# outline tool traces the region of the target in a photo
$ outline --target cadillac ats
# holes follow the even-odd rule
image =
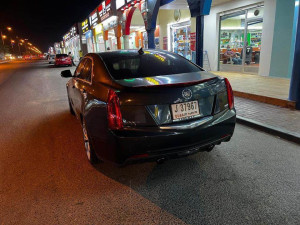
[[[234,131],[236,120],[236,113],[231,85],[226,78],[219,77],[205,71],[188,60],[176,54],[161,50],[127,50],[87,54],[81,61],[73,74],[68,70],[63,71],[61,76],[71,78],[66,84],[70,110],[72,114],[76,115],[82,126],[85,151],[88,159],[92,164],[100,160],[112,162],[118,165],[124,165],[129,163],[161,160],[187,156],[202,151],[211,151],[215,145],[230,141]]]

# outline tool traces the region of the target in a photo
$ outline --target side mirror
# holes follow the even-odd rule
[[[73,77],[73,76],[70,70],[65,70],[61,72],[61,77],[65,78],[72,77]]]

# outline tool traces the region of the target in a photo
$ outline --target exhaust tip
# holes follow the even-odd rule
[[[158,165],[159,164],[163,164],[166,160],[165,158],[161,158],[156,161]]]

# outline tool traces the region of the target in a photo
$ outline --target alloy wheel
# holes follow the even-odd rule
[[[86,153],[88,160],[91,161],[91,150],[90,143],[87,132],[85,122],[83,122],[83,127],[82,125],[83,130],[84,142]]]

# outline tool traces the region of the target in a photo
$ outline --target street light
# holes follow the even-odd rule
[[[4,47],[4,39],[6,39],[6,35],[3,34],[1,29],[0,27],[0,32],[2,40],[3,45]],[[9,26],[5,28],[9,31],[12,31],[12,27]]]

